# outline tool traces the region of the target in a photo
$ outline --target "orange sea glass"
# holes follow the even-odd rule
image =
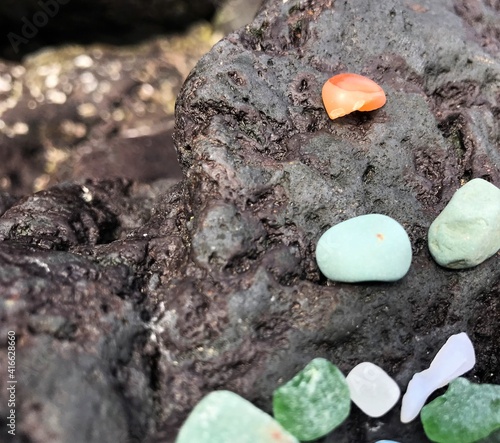
[[[377,83],[366,77],[352,73],[343,73],[331,77],[324,85],[322,91],[322,97],[325,108],[329,116],[332,120],[346,115],[355,111],[371,111],[382,107],[386,102],[386,97],[384,91]]]

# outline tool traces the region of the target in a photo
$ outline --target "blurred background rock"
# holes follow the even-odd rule
[[[155,0],[146,5],[138,0],[5,0],[0,3],[0,27],[4,35],[0,48],[0,192],[20,196],[41,190],[61,181],[121,177],[147,183],[157,180],[177,181],[181,175],[172,141],[175,100],[183,82],[200,57],[226,34],[250,22],[261,0],[197,0],[193,1]]]

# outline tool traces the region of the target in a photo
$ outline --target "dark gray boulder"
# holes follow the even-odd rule
[[[144,346],[149,333],[141,313],[140,273],[135,272],[134,265],[145,259],[147,243],[142,239],[131,240],[124,249],[117,227],[142,223],[141,217],[155,194],[123,182],[97,184],[88,182],[84,185],[63,185],[21,200],[2,215],[2,241],[0,245],[0,329],[3,336],[13,330],[16,335],[16,437],[8,441],[95,442],[139,441],[154,430],[153,400],[150,390],[150,367]],[[2,391],[2,417],[8,416],[6,394]],[[131,216],[120,220],[119,214],[125,205],[131,209]],[[0,357],[3,369],[7,367],[7,354],[3,351]],[[6,392],[7,377],[3,377],[1,390]]]
[[[425,368],[449,335],[466,330],[476,345],[479,363],[469,377],[474,381],[498,383],[499,327],[498,299],[500,274],[496,257],[471,270],[460,272],[445,271],[434,263],[426,247],[426,229],[461,183],[478,176],[500,185],[498,116],[498,48],[489,31],[490,44],[483,44],[485,26],[479,23],[492,20],[498,12],[486,3],[476,5],[481,15],[472,20],[465,5],[446,1],[410,5],[395,1],[382,4],[360,1],[270,2],[245,30],[228,36],[200,61],[185,84],[178,101],[175,136],[181,163],[191,191],[191,253],[195,261],[206,263],[205,254],[194,246],[205,239],[214,208],[233,206],[220,220],[225,239],[212,243],[212,261],[201,273],[186,269],[192,280],[177,297],[198,300],[199,315],[166,306],[164,316],[169,319],[163,342],[175,341],[182,379],[186,371],[203,386],[200,395],[212,389],[231,388],[270,411],[272,390],[315,356],[327,357],[346,372],[361,361],[373,361],[388,371],[404,390],[412,374]],[[391,284],[344,285],[330,282],[320,275],[314,261],[314,246],[326,228],[347,218],[368,213],[385,213],[401,222],[411,237],[414,253],[413,266],[404,280]],[[330,122],[321,104],[321,85],[333,74],[347,71],[366,74],[383,86],[389,98],[384,108],[371,113],[358,113]],[[347,422],[323,440],[335,442],[372,441],[388,437],[405,442],[426,442],[420,423],[399,424],[397,408],[381,419],[368,419],[355,408]],[[235,211],[257,237],[247,245],[234,239],[241,236],[239,223],[226,224]],[[185,338],[185,321],[198,331],[195,342]],[[237,250],[231,249],[231,260],[227,261],[227,238]],[[226,359],[237,359],[228,366]]]
[[[442,269],[432,260],[426,245],[427,228],[462,182],[480,176],[500,186],[499,151],[498,39],[494,19],[498,13],[488,1],[470,3],[449,1],[410,3],[391,0],[383,4],[361,0],[347,2],[268,0],[252,24],[222,40],[200,61],[187,80],[177,102],[175,141],[185,180],[171,187],[168,183],[134,184],[120,180],[69,183],[16,201],[6,194],[0,219],[0,280],[2,336],[11,328],[18,333],[19,373],[18,441],[63,442],[74,440],[93,442],[140,441],[173,442],[183,420],[203,395],[215,389],[233,390],[270,412],[272,391],[315,357],[326,357],[346,373],[362,360],[378,364],[394,377],[403,391],[412,375],[427,367],[438,349],[452,333],[467,331],[477,350],[477,365],[466,377],[480,383],[499,383],[500,275],[497,255],[475,268],[458,272]],[[410,234],[414,255],[411,271],[400,281],[388,284],[337,284],[324,279],[314,261],[315,243],[327,227],[354,215],[381,212],[397,219]],[[320,94],[323,81],[342,70],[363,73],[380,83],[388,94],[387,104],[377,112],[353,114],[332,123],[323,110]],[[354,406],[346,423],[320,441],[350,443],[388,438],[407,443],[427,442],[419,421],[401,425],[398,407],[380,419],[369,419]],[[0,378],[0,418],[5,416],[5,380]],[[75,422],[88,432],[76,438]]]

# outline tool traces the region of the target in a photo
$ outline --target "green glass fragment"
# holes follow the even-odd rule
[[[486,384],[473,384],[463,378],[458,378],[450,383],[449,387],[445,394],[432,401],[421,410],[421,420],[426,434],[429,439],[438,443],[472,443],[484,438],[500,428],[500,385]]]
[[[302,441],[312,441],[327,434],[342,423],[349,415],[351,402],[348,385],[342,372],[334,365],[322,358],[315,358],[307,366],[288,382],[274,391],[273,398],[273,412],[276,419],[285,429]]]
[[[216,391],[207,395],[198,403],[182,426],[175,442],[180,443],[290,443],[298,443],[296,438],[283,429],[281,425],[270,416],[256,407],[251,403],[231,391]]]

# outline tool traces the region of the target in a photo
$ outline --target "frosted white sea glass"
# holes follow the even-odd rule
[[[431,363],[428,369],[415,374],[408,384],[407,390],[402,399],[401,416],[401,421],[406,424],[416,418],[421,410],[430,394],[437,389],[446,385],[450,382],[473,368],[476,361],[473,345],[466,333],[462,332],[451,336],[439,351]]]
[[[346,378],[352,401],[366,414],[371,417],[380,417],[389,411],[397,402],[400,396],[400,389],[394,380],[380,367],[370,362],[364,362],[359,364],[350,371]]]

